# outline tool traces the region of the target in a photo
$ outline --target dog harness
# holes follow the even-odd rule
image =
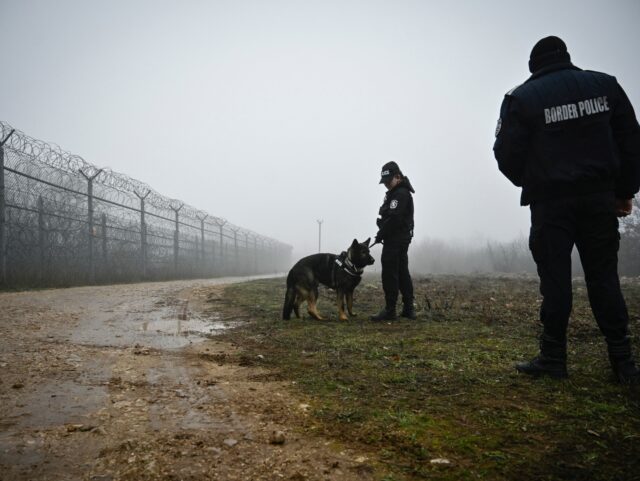
[[[349,257],[348,252],[343,252],[335,260],[332,270],[332,280],[333,288],[337,287],[336,286],[336,268],[340,268],[344,272],[353,277],[361,277],[363,273],[364,269],[356,267],[353,263]]]

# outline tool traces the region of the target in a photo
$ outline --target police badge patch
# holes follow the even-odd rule
[[[395,199],[391,201],[390,205],[390,209],[395,209],[397,207],[398,203],[399,202]]]
[[[497,137],[501,129],[502,124],[502,120],[500,117],[497,122],[497,124],[495,132],[495,136]]]

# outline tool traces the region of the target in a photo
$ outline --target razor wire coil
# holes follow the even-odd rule
[[[147,184],[107,168],[100,168],[54,144],[34,139],[0,120],[0,140],[4,140],[2,169],[3,187],[0,200],[2,231],[2,282],[9,285],[57,284],[102,281],[116,281],[256,273],[283,270],[288,266],[291,246],[232,223],[182,202],[162,195]]]

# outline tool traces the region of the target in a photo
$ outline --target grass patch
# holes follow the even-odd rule
[[[277,371],[282,378],[294,381],[300,390],[312,399],[312,417],[309,428],[344,441],[363,445],[378,461],[383,480],[433,479],[442,480],[488,479],[493,480],[637,480],[640,472],[640,390],[614,384],[606,358],[606,347],[589,310],[584,285],[576,282],[574,315],[569,331],[569,381],[533,380],[516,374],[513,363],[536,354],[539,302],[537,280],[528,277],[441,277],[414,279],[419,316],[417,321],[400,320],[387,323],[373,323],[366,320],[384,301],[379,281],[367,277],[356,292],[354,307],[362,315],[348,322],[338,322],[332,293],[324,292],[319,303],[320,311],[332,319],[323,323],[309,319],[280,321],[284,290],[284,279],[263,280],[227,286],[220,309],[229,316],[241,314],[253,321],[226,334],[246,355]],[[640,283],[628,280],[623,285],[632,319],[632,334],[640,334]],[[434,458],[447,458],[450,465],[431,464]]]

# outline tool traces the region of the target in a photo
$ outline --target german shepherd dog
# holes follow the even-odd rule
[[[303,258],[296,263],[289,272],[286,283],[287,287],[283,309],[283,320],[289,320],[293,310],[297,318],[300,318],[299,306],[303,301],[307,301],[308,313],[317,320],[324,320],[317,310],[318,288],[320,283],[336,291],[339,320],[344,321],[349,320],[343,308],[345,300],[349,314],[353,317],[353,292],[361,280],[363,271],[365,267],[374,263],[374,259],[370,254],[370,238],[360,244],[355,238],[347,251],[338,255],[326,253],[315,254]]]

